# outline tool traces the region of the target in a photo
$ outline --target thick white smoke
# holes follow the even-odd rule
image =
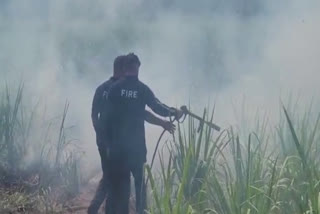
[[[82,148],[86,150],[85,161],[90,165],[99,166],[94,134],[90,119],[91,103],[95,88],[112,74],[113,59],[118,55],[133,51],[138,54],[142,62],[140,79],[149,85],[163,102],[175,106],[191,102],[194,109],[199,113],[203,107],[210,103],[216,103],[216,122],[224,127],[240,122],[234,113],[234,109],[240,110],[245,96],[246,107],[245,111],[249,118],[254,116],[257,107],[276,119],[280,99],[286,100],[286,96],[291,93],[301,95],[301,102],[308,102],[313,96],[318,103],[319,90],[320,48],[320,6],[318,1],[254,1],[250,0],[236,1],[175,1],[152,1],[138,0],[122,1],[48,0],[10,1],[0,2],[0,52],[1,77],[11,85],[18,84],[20,80],[24,80],[30,106],[34,105],[40,98],[48,107],[47,111],[53,116],[61,114],[66,100],[70,102],[68,125],[75,125],[72,135],[80,140]],[[150,156],[160,128],[147,126],[147,136]]]

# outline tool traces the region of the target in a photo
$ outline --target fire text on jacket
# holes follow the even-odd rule
[[[131,98],[136,99],[138,98],[138,91],[131,90],[127,90],[123,89],[121,91],[121,97]]]

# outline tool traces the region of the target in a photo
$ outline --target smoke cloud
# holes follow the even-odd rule
[[[151,87],[160,100],[172,106],[178,106],[190,102],[193,109],[199,113],[205,105],[216,103],[216,117],[215,122],[224,127],[240,123],[237,116],[245,101],[245,111],[250,119],[258,108],[273,118],[277,117],[280,99],[286,102],[289,94],[301,95],[300,102],[305,103],[313,98],[319,107],[320,29],[320,2],[315,0],[303,1],[294,0],[276,1],[249,0],[209,1],[176,0],[172,1],[138,0],[94,0],[90,1],[80,0],[22,0],[18,1],[2,0],[0,4],[0,48],[1,84],[8,82],[12,86],[23,80],[27,91],[27,102],[31,107],[40,100],[47,105],[46,111],[55,116],[61,114],[66,100],[70,103],[68,118],[68,125],[74,125],[73,136],[79,139],[82,147],[86,152],[85,161],[89,166],[99,166],[94,133],[90,119],[91,103],[95,89],[112,74],[113,59],[118,55],[130,52],[137,52],[142,62],[140,79]],[[147,138],[150,157],[160,128],[147,126]]]

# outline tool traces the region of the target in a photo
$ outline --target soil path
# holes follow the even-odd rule
[[[87,209],[90,204],[91,201],[94,196],[97,186],[101,178],[101,177],[100,173],[89,180],[88,184],[86,185],[80,190],[80,194],[71,201],[70,200],[69,207],[67,214],[75,213],[78,214],[87,214]],[[134,200],[132,197],[130,200],[130,213],[128,214],[135,214],[134,209]],[[104,202],[99,211],[99,214],[105,214],[104,210],[105,204]]]

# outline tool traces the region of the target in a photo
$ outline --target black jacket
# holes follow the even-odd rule
[[[106,103],[109,91],[111,87],[118,79],[114,77],[111,77],[110,79],[106,81],[97,88],[95,92],[93,100],[92,105],[91,117],[93,125],[97,135],[97,143],[99,147],[102,146],[102,141],[104,141],[105,140],[103,136],[105,132],[106,125],[106,121],[102,119],[105,118],[106,107],[107,103]]]
[[[107,116],[110,126],[108,129],[108,138],[110,135],[110,156],[116,158],[123,158],[127,157],[131,160],[141,161],[146,162],[146,157],[145,130],[144,123],[144,114],[146,105],[159,115],[164,116],[170,116],[175,114],[175,109],[162,104],[155,96],[149,87],[140,81],[139,81],[137,77],[127,77],[127,78],[117,81],[111,88],[108,95],[108,107]]]

